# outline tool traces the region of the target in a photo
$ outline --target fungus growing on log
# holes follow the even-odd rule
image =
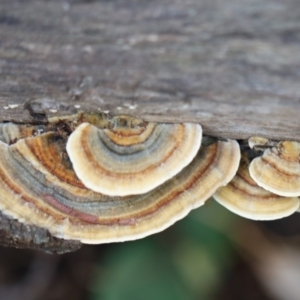
[[[251,177],[249,173],[249,161],[245,154],[242,157],[240,165],[236,175],[231,182],[227,185],[218,189],[214,195],[215,200],[231,211],[245,218],[256,220],[273,220],[285,217],[290,215],[297,211],[299,207],[299,199],[296,197],[289,198],[280,196],[272,193],[258,186],[254,180]]]
[[[192,210],[202,205],[219,187],[227,184],[235,174],[239,164],[240,156],[239,146],[237,142],[232,140],[215,142],[207,146],[203,146],[190,164],[178,174],[150,192],[140,195],[133,195],[125,197],[110,197],[92,191],[85,188],[76,176],[69,161],[65,148],[66,141],[55,133],[49,132],[38,136],[22,139],[10,146],[0,141],[0,150],[2,154],[0,162],[0,209],[6,214],[24,222],[46,228],[54,235],[62,238],[78,240],[91,244],[133,240],[161,231],[186,215]]]
[[[96,192],[112,196],[123,196],[140,194],[148,192],[160,185],[177,174],[192,161],[199,149],[201,144],[202,130],[200,125],[189,123],[169,124],[147,123],[139,119],[127,116],[117,116],[110,121],[111,128],[101,129],[88,123],[84,123],[77,127],[68,139],[67,146],[67,151],[76,174],[86,187]]]
[[[282,141],[284,142],[279,142],[277,146],[270,149],[265,150],[262,156],[254,159],[251,163],[249,169],[251,176],[258,185],[271,192],[286,197],[296,197],[300,196],[300,165],[299,161],[300,153],[300,143],[291,141]]]

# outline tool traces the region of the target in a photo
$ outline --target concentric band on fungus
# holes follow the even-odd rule
[[[84,123],[77,127],[68,139],[67,150],[69,156],[76,174],[86,187],[96,192],[112,196],[123,196],[147,193],[177,174],[186,166],[190,163],[197,153],[201,144],[202,130],[200,125],[188,123],[182,124],[133,123],[132,118],[127,116],[122,116],[112,129],[100,129],[88,123]]]
[[[299,200],[297,197],[289,198],[280,196],[272,193],[258,186],[254,180],[250,177],[249,170],[249,162],[246,156],[243,154],[240,165],[235,178],[225,186],[218,189],[214,195],[215,200],[231,211],[243,217],[255,220],[273,220],[286,217],[296,212],[299,207]]]
[[[234,175],[238,167],[239,161],[239,147],[236,141],[219,141],[201,149],[192,162],[177,175],[152,191],[142,195],[122,197],[111,197],[90,191],[81,185],[73,171],[64,150],[65,146],[62,140],[54,133],[46,133],[37,137],[23,139],[10,146],[0,142],[0,149],[2,156],[0,163],[0,209],[5,213],[24,222],[47,228],[53,235],[67,239],[73,239],[92,244],[122,241],[138,239],[163,230],[189,213],[189,211],[202,205],[215,191],[219,187],[228,183]]]

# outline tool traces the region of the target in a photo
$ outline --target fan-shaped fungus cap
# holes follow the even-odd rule
[[[112,128],[100,129],[90,124],[86,123],[81,124],[71,135],[68,140],[67,147],[67,151],[72,163],[76,174],[86,187],[96,192],[112,196],[122,196],[145,193],[155,188],[174,176],[190,163],[197,153],[200,147],[202,134],[201,125],[188,123],[176,124],[168,124],[146,123],[144,121],[127,116],[117,116],[112,121]]]
[[[240,166],[236,175],[231,182],[227,185],[218,189],[214,195],[215,200],[231,211],[243,217],[255,220],[272,220],[282,218],[293,214],[299,207],[299,199],[295,197],[293,198],[288,198],[277,195],[265,190],[257,185],[254,180],[250,177],[249,170],[249,162],[247,157],[243,154],[241,161]]]
[[[300,196],[300,166],[299,162],[300,148],[300,143],[289,141],[279,142],[277,146],[266,150],[262,156],[254,159],[251,163],[249,169],[251,176],[258,185],[276,194],[287,197],[295,197]]]
[[[234,175],[238,167],[239,159],[239,147],[237,141],[217,142],[201,148],[192,162],[174,177],[155,189],[145,194],[125,197],[110,197],[87,190],[75,176],[64,150],[64,140],[52,133],[47,133],[33,138],[22,139],[10,146],[0,142],[0,150],[2,154],[0,161],[0,209],[5,213],[24,222],[47,228],[52,234],[65,239],[73,239],[92,244],[122,241],[138,239],[163,230],[189,213],[189,211],[202,205],[215,192],[217,188],[228,183]]]

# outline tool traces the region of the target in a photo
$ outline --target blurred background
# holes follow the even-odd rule
[[[209,200],[205,206],[192,212],[185,218],[163,232],[137,241],[104,245],[84,245],[79,251],[62,255],[51,255],[35,251],[0,247],[0,299],[42,299],[46,300],[59,299],[89,299],[93,300],[138,299],[188,300],[197,299],[211,300],[218,299],[299,299],[300,289],[300,240],[298,234],[300,230],[300,213],[281,220],[265,222],[254,222],[238,217],[219,205],[213,200]]]

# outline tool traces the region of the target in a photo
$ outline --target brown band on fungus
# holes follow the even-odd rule
[[[300,196],[300,165],[299,161],[300,153],[300,143],[289,141],[279,142],[277,146],[266,150],[261,157],[254,158],[251,163],[249,169],[251,176],[258,185],[271,192],[286,197],[296,197]]]
[[[114,134],[108,129],[101,130],[87,123],[83,123],[72,133],[67,143],[67,151],[72,163],[76,174],[86,187],[96,192],[112,196],[122,196],[146,193],[158,186],[178,173],[192,161],[200,147],[202,134],[201,126],[197,124],[159,124],[151,123],[143,124],[147,129],[141,132],[141,136],[135,135],[131,136]],[[133,130],[131,126],[127,126],[130,122],[130,117],[126,117],[128,118],[121,130],[129,133]]]
[[[130,146],[140,144],[142,144],[147,141],[148,138],[152,135],[154,130],[155,130],[156,125],[155,123],[151,123],[137,131],[130,128],[130,130],[126,129],[118,130],[111,129],[113,130],[104,129],[103,131],[111,143],[121,146]]]
[[[241,161],[240,166],[236,175],[231,182],[227,185],[218,189],[214,195],[215,200],[231,211],[245,218],[256,220],[274,220],[288,216],[294,213],[299,207],[299,200],[297,197],[291,198],[283,197],[272,193],[258,186],[254,180],[251,177],[249,173],[249,161],[245,154],[243,155]]]
[[[105,131],[107,135],[109,135],[110,140],[114,141],[116,144],[125,145],[129,145],[143,142],[143,140],[150,136],[156,125],[156,123],[149,123],[137,118],[130,117],[126,115],[122,115],[120,116],[116,116],[111,119],[111,128]]]
[[[233,177],[237,169],[239,161],[239,147],[237,141],[217,142],[202,148],[190,164],[174,177],[148,193],[140,195],[121,197],[110,197],[71,185],[58,178],[38,160],[28,146],[32,141],[21,140],[10,147],[0,142],[0,149],[5,159],[0,161],[0,208],[7,214],[24,222],[47,228],[54,235],[67,239],[76,239],[86,243],[104,243],[131,240],[143,237],[161,231],[186,215],[189,211],[202,205],[215,191],[219,187],[227,184]],[[49,133],[35,138],[39,139],[48,138]]]
[[[50,132],[40,137],[34,138],[29,138],[25,139],[18,144],[17,148],[26,147],[47,170],[62,181],[74,186],[81,188],[85,187],[77,177],[73,170],[72,166],[65,148],[66,147],[66,143],[65,139],[58,135],[52,132]]]

